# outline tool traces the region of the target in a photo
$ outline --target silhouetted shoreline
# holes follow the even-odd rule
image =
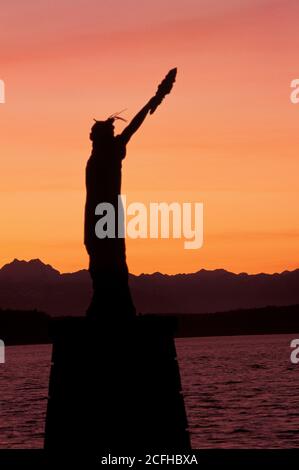
[[[262,308],[252,309],[242,309],[231,311],[201,314],[163,314],[163,316],[174,316],[177,320],[176,338],[193,337],[220,336],[276,334],[299,333],[299,305],[291,305],[287,306],[275,307],[271,306]],[[49,325],[52,317],[42,312],[35,310],[8,310],[0,310],[0,338],[3,339],[6,345],[47,344],[51,343],[49,331]]]

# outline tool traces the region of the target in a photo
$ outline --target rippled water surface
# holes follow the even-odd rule
[[[177,349],[181,366],[181,373],[190,428],[192,435],[192,443],[195,448],[279,448],[299,447],[299,366],[290,363],[290,341],[298,335],[271,335],[183,339],[177,341]]]
[[[0,364],[0,448],[35,448],[43,446],[44,423],[47,401],[49,375],[51,355],[51,345],[31,345],[29,346],[18,346],[6,347],[6,364]]]
[[[193,448],[243,448],[276,448],[299,447],[299,365],[290,364],[290,341],[298,335],[246,336],[180,339],[176,342]],[[51,352],[50,345],[6,347],[6,364],[0,364],[0,448],[35,448],[43,446],[43,437]]]

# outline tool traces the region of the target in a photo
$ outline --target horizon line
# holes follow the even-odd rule
[[[203,271],[208,272],[212,272],[223,271],[229,274],[240,275],[254,276],[261,275],[268,275],[270,276],[293,272],[299,270],[299,267],[292,269],[286,269],[279,272],[277,271],[270,273],[261,271],[256,273],[249,273],[245,271],[235,272],[229,270],[224,268],[207,269],[203,267],[197,271],[191,272],[179,272],[172,274],[163,273],[159,271],[155,271],[150,273],[143,272],[139,274],[136,274],[129,272],[130,275],[137,277],[144,276],[158,275],[172,277],[170,276],[185,275],[192,275],[197,274]],[[0,267],[0,271],[6,266],[10,265],[15,262],[24,263],[29,263],[33,261],[37,261],[44,265],[44,266],[48,266],[57,271],[60,275],[67,274],[75,274],[81,271],[88,271],[88,267],[79,269],[75,271],[69,271],[63,272],[56,268],[51,264],[43,261],[39,258],[32,258],[28,260],[15,258],[9,262],[4,264]]]

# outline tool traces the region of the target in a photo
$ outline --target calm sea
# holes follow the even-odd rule
[[[299,334],[295,335],[274,335],[180,339],[176,341],[177,349],[193,448],[284,448],[299,447],[299,366],[290,363],[290,341],[294,338],[299,338]],[[6,347],[6,364],[0,364],[0,448],[35,448],[43,446],[43,439],[51,350],[49,345]]]

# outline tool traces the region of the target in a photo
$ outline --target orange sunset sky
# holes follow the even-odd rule
[[[130,120],[154,93],[158,84],[170,68],[178,66],[177,81],[173,90],[153,116],[149,116],[142,127],[129,144],[123,167],[123,191],[130,201],[198,201],[204,203],[204,247],[198,250],[184,250],[182,240],[127,240],[128,266],[133,273],[160,271],[165,273],[190,272],[205,269],[223,268],[236,272],[273,272],[298,268],[299,228],[298,192],[299,106],[290,102],[290,82],[299,76],[299,39],[298,30],[299,4],[297,0],[113,0],[61,0],[57,2],[42,0],[11,0],[0,5],[0,77],[6,84],[6,104],[0,104],[1,194],[0,266],[15,258],[24,259],[39,258],[62,271],[73,271],[86,267],[88,261],[83,244],[84,180],[85,165],[90,153],[89,131],[93,118],[104,119],[114,112],[127,108],[123,116]],[[116,122],[117,130],[122,131],[124,123]]]

